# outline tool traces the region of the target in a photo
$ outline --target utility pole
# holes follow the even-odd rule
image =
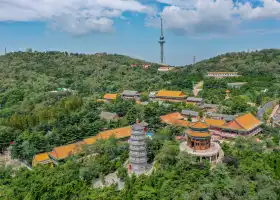
[[[196,62],[196,56],[193,56],[193,66]]]
[[[161,23],[161,33],[159,42],[160,46],[160,61],[162,65],[164,61],[164,46],[165,42],[163,32],[163,21],[162,17],[160,17]]]

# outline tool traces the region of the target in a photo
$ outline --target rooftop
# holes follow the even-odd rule
[[[118,139],[129,137],[131,134],[131,126],[127,126],[129,127],[124,127],[111,130],[101,132],[96,136],[98,140],[99,139],[107,139],[111,137],[112,136],[116,137]]]
[[[200,102],[204,100],[201,98],[192,97],[188,97],[187,100],[187,101],[191,101]]]
[[[80,141],[79,143],[75,143],[67,145],[56,147],[52,150],[53,151],[48,154],[53,158],[57,160],[61,160],[66,158],[77,153],[81,144],[82,144]]]
[[[140,95],[138,91],[136,91],[124,90],[122,94],[122,95],[131,96],[139,96]]]
[[[190,124],[190,128],[199,129],[205,129],[209,127],[207,123],[200,121],[196,122]]]
[[[212,119],[206,118],[205,121],[209,126],[220,126],[225,124],[226,122],[223,120],[216,119]]]
[[[188,129],[187,134],[193,137],[211,137],[211,134],[208,132],[200,132],[189,130]]]
[[[217,104],[204,104],[200,105],[200,108],[211,108],[215,109],[219,107],[219,105]]]
[[[200,114],[198,112],[190,110],[182,110],[181,113],[183,115],[187,115],[196,116],[196,117]]]
[[[164,90],[160,90],[156,95],[156,97],[185,97],[185,95],[183,91],[174,91]]]
[[[238,74],[238,72],[206,72],[209,74]]]
[[[117,94],[112,94],[106,93],[108,94],[105,94],[103,98],[106,99],[111,100],[115,100],[117,98]]]
[[[43,153],[35,155],[34,158],[37,162],[45,161],[50,159],[48,153],[46,152],[47,153]]]
[[[250,113],[247,113],[247,114],[237,117],[235,120],[238,124],[246,130],[250,130],[262,124],[263,123]]]

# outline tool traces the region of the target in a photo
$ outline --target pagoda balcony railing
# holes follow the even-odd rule
[[[146,150],[146,146],[131,146],[130,149],[132,151],[141,151]]]
[[[132,129],[131,135],[146,135],[145,130],[144,132],[144,128],[143,131],[135,130]]]
[[[130,163],[135,164],[142,164],[147,163],[147,159],[140,159],[134,160],[136,159],[130,159]]]
[[[130,152],[129,156],[130,155],[132,157],[140,157],[147,156],[147,152],[142,153],[136,152]]]
[[[146,145],[145,141],[138,141],[130,140],[129,143],[130,145],[141,146],[145,146]]]
[[[130,139],[135,140],[145,140],[146,138],[146,136],[142,135],[144,136],[138,136],[132,135],[130,138]]]

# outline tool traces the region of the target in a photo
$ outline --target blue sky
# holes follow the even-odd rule
[[[118,53],[159,63],[159,46],[158,41],[160,33],[159,27],[160,23],[158,16],[162,15],[164,22],[166,43],[165,48],[165,62],[172,65],[182,65],[191,63],[194,55],[199,60],[212,57],[222,53],[237,51],[254,50],[265,48],[280,48],[280,0],[274,0],[173,0],[58,0],[0,0],[0,53],[3,53],[6,45],[8,51],[16,51],[28,48],[41,51],[52,50],[92,53],[101,52]]]

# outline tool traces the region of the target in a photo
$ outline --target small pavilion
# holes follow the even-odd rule
[[[220,162],[223,156],[223,152],[219,144],[211,141],[211,133],[210,133],[208,124],[202,121],[200,121],[193,123],[189,124],[189,128],[186,132],[187,137],[187,141],[180,144],[180,149],[181,151],[185,151],[190,154],[192,155],[200,158],[200,162],[203,159],[207,159],[211,162],[215,163]]]

